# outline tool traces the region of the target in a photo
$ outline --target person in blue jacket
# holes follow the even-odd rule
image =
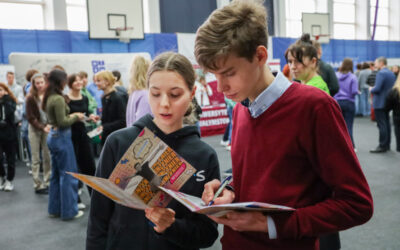
[[[390,71],[387,67],[387,61],[385,57],[380,57],[375,60],[375,66],[379,71],[376,76],[375,85],[371,90],[371,92],[373,95],[373,102],[372,100],[376,120],[379,131],[379,145],[374,149],[369,150],[372,153],[382,153],[390,150],[391,134],[391,128],[389,120],[389,113],[385,109],[385,100],[388,94],[392,88],[395,82],[396,78],[393,72]]]

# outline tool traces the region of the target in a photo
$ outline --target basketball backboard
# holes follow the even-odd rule
[[[329,43],[330,37],[330,17],[328,13],[302,13],[302,30],[303,34],[308,33],[310,34],[312,40],[316,40],[321,43]]]
[[[87,0],[89,35],[89,39],[120,39],[121,30],[128,39],[144,39],[143,16],[142,0]]]

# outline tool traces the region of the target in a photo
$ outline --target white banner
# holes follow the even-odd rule
[[[90,83],[94,74],[102,70],[107,70],[111,71],[116,70],[120,71],[121,75],[121,79],[125,87],[128,87],[129,81],[130,67],[135,56],[140,55],[150,60],[152,59],[149,53],[110,53],[104,54],[96,53],[98,54],[62,53],[10,53],[9,60],[10,64],[15,65],[15,70],[17,83],[23,86],[26,82],[25,77],[26,72],[30,69],[36,69],[42,73],[49,72],[53,66],[58,65],[62,66],[68,74],[77,73],[80,71],[84,71],[88,73],[88,79]]]

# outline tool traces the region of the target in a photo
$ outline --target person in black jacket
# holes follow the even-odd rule
[[[393,109],[393,115],[392,113],[394,129],[396,140],[396,151],[400,153],[400,75],[399,75],[392,89],[388,94],[386,98],[385,106],[385,110],[388,112]]]
[[[318,72],[326,83],[328,87],[331,96],[333,97],[339,90],[339,86],[337,77],[335,72],[331,66],[323,61],[322,62],[321,56],[322,58],[322,49],[321,44],[317,41],[313,41],[313,46],[317,49],[319,62],[319,72]]]
[[[191,101],[194,95],[194,71],[189,60],[177,53],[167,52],[158,56],[151,65],[148,73],[149,101],[154,117],[148,114],[143,117],[132,126],[112,133],[107,139],[100,157],[96,173],[98,177],[108,178],[119,160],[145,126],[149,129],[170,147],[193,166],[197,171],[182,187],[180,191],[196,196],[201,197],[205,183],[215,178],[219,179],[219,165],[216,153],[210,146],[201,141],[197,128],[193,126],[183,126],[183,117],[190,114]],[[148,249],[167,250],[197,249],[211,246],[218,237],[217,224],[204,215],[191,212],[178,202],[174,200],[170,202],[167,208],[153,207],[143,211],[121,206],[94,190],[92,197],[87,234],[86,249],[128,249],[143,250]]]
[[[8,191],[12,191],[14,188],[13,181],[15,174],[15,168],[16,148],[15,144],[17,139],[17,129],[14,122],[14,114],[16,107],[17,100],[16,98],[6,84],[0,82],[0,190]],[[7,177],[4,169],[3,162],[3,154],[4,152],[6,157],[7,163]]]
[[[124,98],[118,93],[114,86],[115,82],[115,78],[111,72],[106,70],[98,72],[95,76],[95,80],[96,84],[99,89],[104,91],[104,94],[102,98],[102,114],[101,119],[102,125],[101,129],[103,130],[101,141],[101,143],[103,146],[107,138],[111,133],[126,126],[125,113],[126,115],[126,102]]]

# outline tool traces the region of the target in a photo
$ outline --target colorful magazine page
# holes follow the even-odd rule
[[[148,207],[143,201],[134,197],[130,195],[113,183],[110,180],[98,177],[81,174],[68,172],[67,173],[73,176],[107,197],[120,204],[129,207],[143,210]]]
[[[162,187],[159,188],[168,194],[179,202],[193,212],[220,217],[231,211],[259,211],[271,213],[286,212],[294,211],[295,209],[285,206],[278,205],[266,203],[256,202],[248,202],[234,203],[218,205],[213,205],[209,206],[204,203],[201,198],[193,196],[177,191],[172,190]]]
[[[106,183],[104,178],[83,178],[82,175],[72,174],[77,178],[81,178],[83,182],[87,184],[103,194],[121,204],[132,207],[132,203],[136,206],[140,201],[146,206],[155,207],[166,207],[172,198],[159,189],[159,186],[178,191],[184,184],[191,177],[196,173],[196,169],[193,167],[157,137],[148,128],[144,128],[140,133],[121,158]],[[126,199],[127,195],[131,199]],[[126,205],[128,201],[131,205]],[[121,197],[125,197],[124,201]]]

